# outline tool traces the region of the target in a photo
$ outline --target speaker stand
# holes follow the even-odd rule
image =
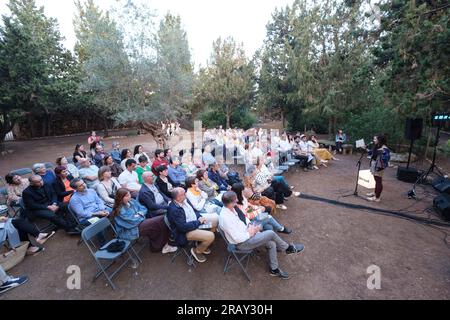
[[[408,192],[408,198],[412,198],[416,199],[417,198],[416,189],[417,184],[426,181],[426,180],[430,174],[436,171],[439,176],[444,176],[444,175],[435,164],[436,159],[437,147],[439,142],[441,125],[438,125],[435,140],[433,155],[432,163],[428,170],[423,173],[416,181],[413,186],[413,189]]]

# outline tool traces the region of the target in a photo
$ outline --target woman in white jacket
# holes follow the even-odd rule
[[[198,188],[198,179],[194,176],[189,176],[186,180],[186,187],[187,189],[186,193],[186,197],[194,209],[202,214],[203,213],[209,213],[207,214],[214,213],[219,214],[222,208],[208,201],[208,194]]]

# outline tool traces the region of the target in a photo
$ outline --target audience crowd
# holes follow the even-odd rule
[[[281,174],[296,162],[306,171],[318,170],[320,166],[326,167],[330,160],[337,160],[328,149],[321,148],[315,136],[308,137],[302,133],[292,136],[285,133],[279,135],[268,135],[267,131],[260,129],[219,129],[205,130],[203,150],[185,150],[174,156],[171,149],[147,152],[142,145],[137,145],[132,149],[120,149],[119,142],[113,142],[111,150],[105,151],[102,139],[93,132],[88,140],[90,152],[86,152],[83,145],[77,143],[71,158],[58,155],[55,169],[48,169],[44,163],[37,163],[32,166],[33,173],[27,180],[10,172],[6,175],[7,189],[7,204],[12,208],[19,208],[21,213],[14,218],[2,217],[2,221],[6,227],[0,228],[0,242],[8,242],[13,249],[22,239],[32,239],[28,253],[35,254],[42,250],[43,244],[55,232],[41,233],[33,223],[38,219],[47,220],[70,234],[79,234],[83,228],[104,217],[110,218],[120,238],[128,240],[135,240],[142,236],[148,237],[151,250],[169,253],[189,244],[194,244],[190,251],[195,261],[203,263],[211,253],[211,245],[215,240],[217,228],[222,230],[228,242],[243,250],[248,250],[263,246],[268,250],[270,275],[288,279],[288,274],[279,268],[277,254],[280,250],[288,254],[300,252],[304,249],[302,244],[289,244],[280,238],[278,234],[291,234],[292,230],[281,223],[274,217],[278,210],[287,210],[285,203],[290,196],[300,196]],[[347,139],[341,131],[336,136],[337,151],[341,151],[342,143]],[[244,165],[243,177],[229,168],[228,164]],[[169,130],[171,134],[179,130],[177,124],[163,124],[163,128]]]

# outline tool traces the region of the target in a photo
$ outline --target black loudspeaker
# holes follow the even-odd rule
[[[435,179],[434,179],[432,183],[434,189],[442,193],[445,193],[450,194],[450,180],[449,178],[439,177]]]
[[[449,221],[450,219],[450,195],[446,194],[442,194],[434,198],[433,203],[433,204],[435,208],[442,216],[445,220]]]
[[[410,168],[400,167],[399,165],[397,173],[397,179],[401,181],[412,183],[416,182],[416,181],[419,177],[421,173],[416,169],[414,168]]]
[[[423,119],[420,118],[416,119],[408,118],[406,119],[405,132],[405,139],[412,140],[416,140],[421,138],[422,131],[423,127]]]

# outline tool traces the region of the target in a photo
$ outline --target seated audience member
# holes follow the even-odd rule
[[[133,159],[128,159],[126,162],[126,170],[121,173],[118,179],[118,180],[121,185],[121,187],[127,189],[131,194],[133,198],[137,198],[141,185],[139,182],[138,176],[136,172],[134,171],[136,167],[136,161]]]
[[[224,179],[225,179],[229,186],[230,185],[234,185],[232,184],[237,183],[241,182],[239,175],[236,171],[231,171],[228,166],[224,163],[223,159],[218,159],[217,164],[218,162],[220,176]]]
[[[164,149],[164,158],[169,165],[170,163],[171,158],[172,160],[172,150],[170,149]]]
[[[27,282],[28,280],[28,276],[24,275],[23,275],[19,277],[13,277],[7,274],[3,267],[0,264],[0,294],[1,294],[19,286]]]
[[[92,130],[90,138],[89,136],[88,139],[88,144],[90,145],[90,149],[93,150],[98,145],[96,144],[101,144],[101,137],[96,135],[96,132]]]
[[[158,174],[156,168],[161,165],[169,166],[167,165],[169,165],[168,161],[164,158],[164,150],[158,149],[155,152],[155,158],[152,164],[151,168],[156,177]]]
[[[312,149],[312,153],[313,153],[318,163],[319,163],[325,167],[327,167],[326,164],[329,160],[338,160],[325,148],[320,148],[320,146],[315,135],[311,135],[310,139],[308,142],[309,147]]]
[[[230,189],[231,188],[225,180],[221,176],[219,170],[219,165],[216,163],[209,165],[208,175],[209,179],[216,183],[219,187],[219,191],[226,191]]]
[[[71,198],[69,204],[70,207],[77,217],[81,225],[88,225],[90,224],[88,220],[94,217],[98,217],[100,218],[108,216],[111,210],[111,209],[105,206],[104,202],[100,199],[95,191],[86,187],[86,185],[82,179],[75,179],[71,181],[71,187],[76,191]]]
[[[199,189],[207,194],[208,198],[209,201],[221,207],[222,203],[216,198],[219,196],[219,187],[216,183],[209,179],[208,172],[208,171],[202,169],[198,171],[196,176],[198,180],[198,185]]]
[[[45,184],[41,176],[35,175],[29,178],[30,185],[24,190],[22,195],[27,217],[31,219],[39,218],[47,220],[55,224],[58,228],[62,228],[70,234],[80,234],[80,230],[75,227],[76,223],[71,218],[67,211],[67,206],[62,205],[58,202],[56,194],[51,185]]]
[[[304,164],[303,165],[304,171],[307,171],[312,168],[313,164],[314,157],[309,153],[308,152],[308,145],[301,139],[305,139],[306,135],[302,135],[300,136],[296,136],[294,140],[293,148],[292,149],[294,158],[301,160]]]
[[[152,218],[159,215],[163,215],[167,213],[168,205],[171,199],[168,197],[157,188],[154,183],[154,178],[152,172],[144,172],[142,176],[144,182],[139,192],[138,200],[141,204],[147,208],[148,212],[148,217]]]
[[[249,169],[248,173],[250,177],[253,192],[258,193],[271,199],[276,201],[276,207],[283,210],[287,210],[287,206],[283,205],[285,196],[290,196],[293,192],[288,188],[284,188],[283,184],[276,182],[278,181],[271,180],[272,174],[269,172],[259,170],[252,164],[248,169]]]
[[[148,165],[148,161],[146,156],[143,155],[139,157],[138,161],[139,161],[135,171],[137,172],[138,178],[139,183],[141,184],[143,183],[142,174],[145,172],[152,172],[150,167]]]
[[[159,190],[168,197],[170,198],[172,194],[172,191],[174,187],[174,183],[173,183],[168,175],[168,170],[167,166],[163,165],[161,165],[156,168],[157,176],[155,183]]]
[[[208,195],[203,191],[199,189],[198,184],[198,179],[194,176],[189,176],[186,180],[186,186],[187,190],[186,193],[186,197],[190,204],[197,212],[204,213],[213,213],[220,214],[221,207],[216,205],[208,200]]]
[[[70,180],[71,180],[74,178],[78,178],[79,176],[79,171],[77,167],[73,164],[68,162],[67,158],[65,157],[58,157],[55,162],[57,165],[58,166],[63,166],[67,168],[68,174],[67,178]]]
[[[110,168],[112,177],[118,178],[119,176],[123,171],[120,165],[113,160],[112,156],[108,155],[103,159],[104,165]]]
[[[210,165],[214,164],[216,161],[216,160],[212,154],[211,151],[211,147],[210,145],[206,145],[202,156],[203,163],[204,163],[209,166]]]
[[[55,231],[47,233],[40,233],[36,226],[28,221],[27,219],[21,218],[10,218],[6,216],[0,216],[0,223],[4,223],[3,228],[0,228],[0,247],[3,241],[9,241],[9,247],[13,248],[13,250],[19,246],[20,246],[21,241],[28,241],[30,242],[29,246],[27,250],[27,254],[33,255],[38,253],[44,250],[43,245],[49,238],[55,234]]]
[[[121,165],[120,164],[122,160],[121,158],[120,143],[116,141],[112,143],[112,149],[110,152],[110,154],[113,160],[113,162],[119,165]]]
[[[19,175],[15,175],[11,173],[10,173],[5,176],[6,183],[8,184],[7,189],[7,204],[11,206],[18,206],[21,199],[23,191],[24,190],[29,186],[29,182],[28,179],[21,178]]]
[[[252,250],[265,245],[268,253],[270,271],[270,275],[280,277],[284,279],[289,279],[289,274],[279,269],[278,263],[277,250],[290,254],[298,253],[304,250],[303,244],[288,244],[277,235],[274,231],[270,230],[261,231],[261,224],[253,224],[246,218],[244,214],[237,206],[238,201],[237,196],[234,192],[230,191],[224,194],[222,198],[224,206],[219,217],[219,226],[224,233],[229,243],[234,244],[238,250]]]
[[[103,159],[105,158],[106,154],[104,151],[103,146],[100,145],[100,144],[97,144],[96,148],[95,146],[95,153],[93,157],[94,164],[99,168],[103,165]]]
[[[208,166],[207,165],[203,163],[202,158],[202,154],[200,149],[195,149],[193,153],[192,160],[193,164],[199,169],[207,170],[208,168]]]
[[[299,146],[301,154],[304,155],[308,156],[308,163],[310,163],[311,162],[313,170],[314,169],[318,169],[318,167],[316,165],[316,160],[313,154],[312,155],[312,150],[310,146],[309,144],[308,146],[308,137],[305,135],[301,135],[300,138]],[[308,166],[308,168],[311,168],[311,166]]]
[[[335,137],[336,148],[334,153],[336,154],[336,152],[343,153],[343,143],[344,145],[347,141],[347,138],[345,133],[343,133],[343,130],[338,130],[338,132]]]
[[[33,173],[41,176],[44,182],[45,183],[50,185],[54,184],[53,183],[56,179],[56,177],[53,171],[49,169],[46,169],[46,167],[44,163],[37,163],[32,166]]]
[[[124,172],[126,169],[126,161],[133,158],[131,151],[128,149],[123,149],[121,153],[121,167]]]
[[[99,168],[95,165],[91,165],[91,163],[89,159],[80,159],[80,170],[79,168],[80,178],[82,178],[83,179],[89,189],[90,188],[95,189],[98,183],[99,183],[98,176],[98,172]]]
[[[170,160],[170,165],[168,168],[168,175],[175,187],[182,186],[186,185],[185,184],[186,176],[186,172],[184,171],[180,165],[180,161],[178,157],[172,157]]]
[[[193,208],[188,203],[186,199],[185,190],[179,187],[173,189],[172,194],[173,201],[170,203],[167,215],[168,220],[171,226],[173,239],[178,246],[183,246],[187,245],[188,241],[196,241],[197,244],[196,248],[191,248],[191,252],[193,256],[198,262],[202,263],[206,261],[206,257],[203,255],[212,253],[208,248],[213,242],[215,237],[213,231],[198,229],[202,224],[211,223],[211,230],[215,230],[217,226],[217,214],[201,215],[195,212]]]
[[[73,162],[77,167],[79,164],[80,159],[87,159],[87,154],[85,150],[84,151],[84,146],[81,144],[77,144],[74,151],[73,156]]]
[[[68,203],[74,191],[70,186],[70,182],[68,178],[68,173],[69,175],[67,168],[63,166],[57,166],[54,171],[56,176],[56,180],[53,184],[53,188],[57,196],[58,201],[61,203]]]
[[[158,216],[151,218],[146,218],[147,213],[147,209],[136,200],[132,198],[128,190],[122,188],[117,192],[112,213],[112,217],[114,218],[116,230],[119,238],[131,241],[138,239],[141,236],[147,236],[150,243],[150,249],[153,251],[158,251],[162,250],[163,254],[176,251],[178,247],[171,247],[168,243],[170,232],[165,223],[163,216]]]
[[[110,167],[106,166],[102,166],[99,170],[98,174],[99,182],[96,187],[96,191],[98,195],[103,201],[105,205],[112,208],[114,204],[114,201],[117,190],[121,188],[120,184],[115,177],[112,177]]]
[[[252,205],[248,200],[253,196],[253,192],[249,189],[246,189],[242,183],[235,183],[232,187],[232,191],[236,193],[238,200],[237,206],[245,215],[251,222],[258,222],[262,224],[263,230],[274,230],[278,232],[283,233],[289,234],[293,231],[282,225],[271,215],[271,208],[257,205]],[[267,212],[267,216],[263,215]]]
[[[144,152],[144,149],[142,145],[136,145],[134,149],[134,158],[138,164],[140,162],[139,158],[142,156],[144,156],[146,158],[146,162],[151,164],[151,160],[149,156],[148,156],[146,152]]]
[[[193,163],[192,159],[192,155],[188,152],[187,152],[183,154],[181,162],[181,166],[185,172],[187,176],[196,174],[196,173],[198,170],[197,166]]]

